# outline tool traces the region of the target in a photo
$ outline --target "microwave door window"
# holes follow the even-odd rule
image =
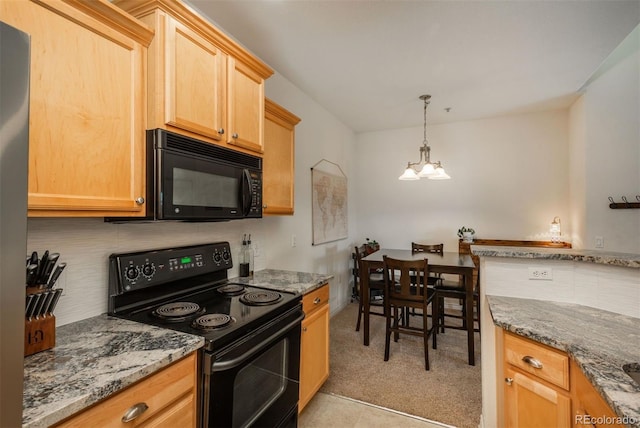
[[[239,209],[238,202],[238,195],[240,192],[240,178],[219,175],[186,169],[173,167],[173,205],[187,207],[203,207],[201,208],[229,211],[233,212]]]

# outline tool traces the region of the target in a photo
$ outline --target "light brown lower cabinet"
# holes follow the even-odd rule
[[[497,329],[498,334],[502,334],[503,354],[502,380],[503,384],[503,425],[508,428],[545,427],[582,427],[621,426],[615,424],[615,414],[573,361],[571,361],[566,353],[501,329]],[[607,422],[602,425],[597,422]]]
[[[54,426],[56,427],[135,427],[139,426],[150,427],[196,427],[197,421],[197,359],[195,352],[118,393],[75,415]]]
[[[595,427],[624,427],[624,424],[616,423],[619,419],[615,413],[609,406],[582,372],[575,362],[571,361],[570,369],[572,373],[572,388],[574,399],[574,427],[586,427],[590,428]]]
[[[329,375],[329,285],[327,284],[303,296],[303,310],[306,316],[302,323],[300,369],[299,402],[298,409],[300,413],[327,379]]]

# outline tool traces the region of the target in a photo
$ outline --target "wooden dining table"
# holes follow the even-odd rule
[[[445,252],[441,254],[435,253],[413,252],[409,249],[394,249],[383,248],[362,258],[364,272],[368,272],[372,269],[383,268],[383,255],[391,258],[405,260],[413,260],[428,259],[429,272],[462,275],[466,294],[466,302],[464,315],[466,320],[468,345],[468,357],[469,365],[475,366],[474,331],[474,316],[473,293],[474,289],[473,280],[474,262],[469,254],[460,254],[456,252]],[[369,334],[370,300],[365,297],[363,302],[364,318],[364,345],[369,346]],[[369,275],[361,275],[362,296],[369,296]]]

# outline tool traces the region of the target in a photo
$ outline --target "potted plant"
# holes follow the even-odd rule
[[[476,231],[472,228],[468,228],[464,226],[459,229],[458,230],[457,234],[463,241],[468,243],[473,242],[473,237]]]
[[[376,240],[371,240],[368,238],[366,238],[365,246],[366,248],[367,254],[370,254],[380,249],[380,247]]]

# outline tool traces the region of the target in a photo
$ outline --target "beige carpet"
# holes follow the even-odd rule
[[[391,340],[390,361],[384,362],[385,321],[383,317],[371,316],[370,346],[364,346],[362,328],[360,332],[355,331],[358,303],[353,303],[331,318],[330,335],[330,375],[320,392],[341,395],[462,428],[476,428],[480,422],[481,405],[480,342],[476,332],[476,366],[470,366],[467,359],[466,332],[450,329],[438,336],[438,350],[429,349],[430,361],[430,371],[425,371],[421,338],[402,334],[398,342]],[[412,323],[421,323],[420,317],[414,317]]]

